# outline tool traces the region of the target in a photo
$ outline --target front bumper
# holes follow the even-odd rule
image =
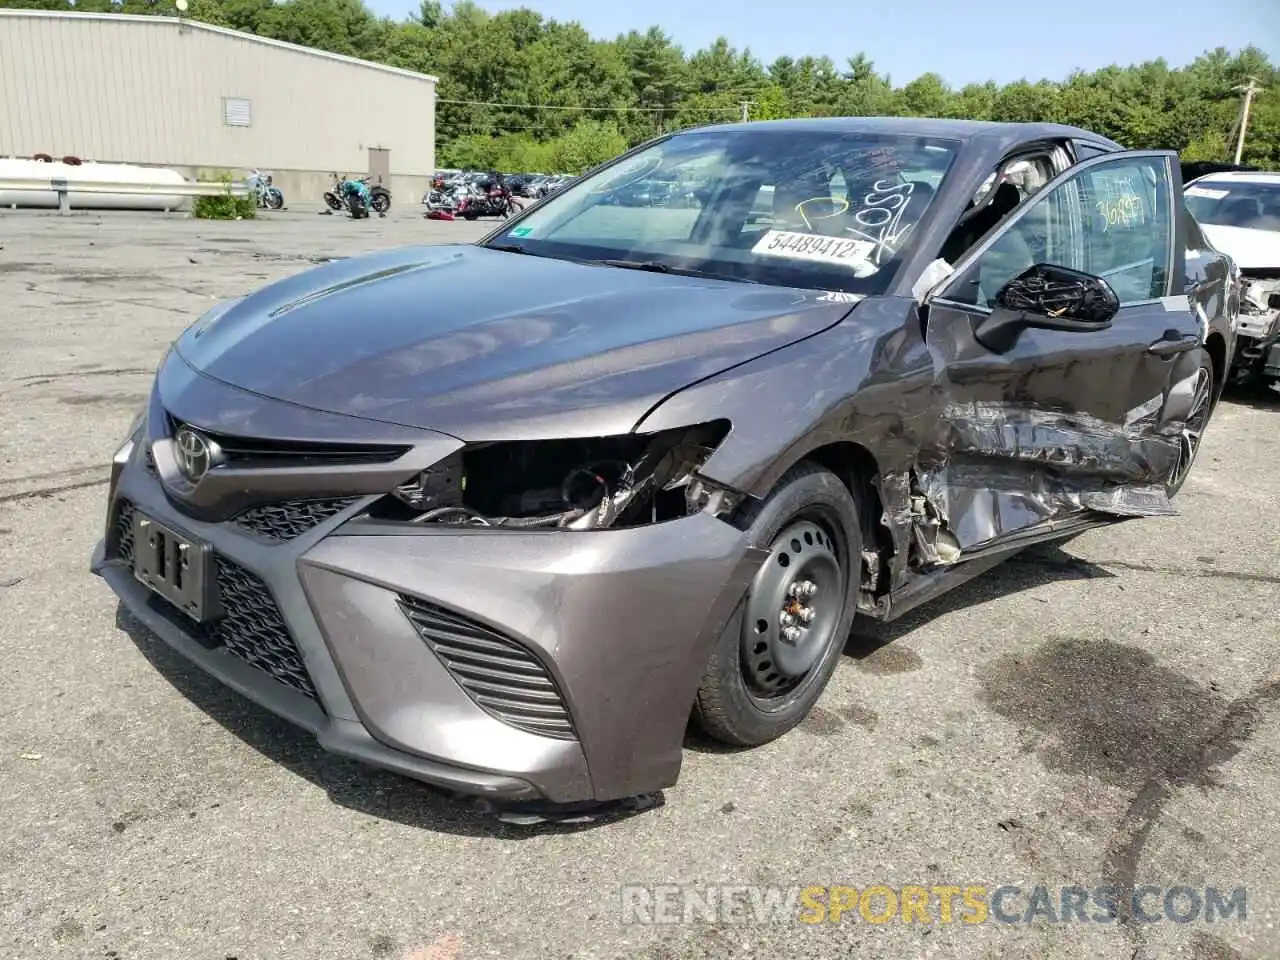
[[[764,554],[747,546],[742,532],[703,513],[654,526],[586,532],[449,529],[352,521],[374,497],[363,497],[283,543],[251,535],[233,521],[203,522],[174,505],[140,445],[117,468],[110,487],[107,536],[94,553],[93,565],[134,617],[188,659],[267,709],[316,734],[322,748],[450,789],[505,800],[611,800],[670,787],[678,778],[684,732],[696,687],[715,638],[725,628]],[[133,577],[121,515],[132,509],[210,545],[230,597],[228,617],[210,631],[150,592]],[[484,673],[460,668],[448,643],[460,635],[505,645],[527,659],[513,668],[537,680],[544,700],[568,718],[563,731],[552,736],[515,725],[503,701],[485,697]],[[513,658],[499,650],[502,665]]]

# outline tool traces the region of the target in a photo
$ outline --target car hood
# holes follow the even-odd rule
[[[527,439],[542,436],[597,436],[629,432],[654,404],[687,385],[826,329],[847,314],[852,306],[829,294],[581,264],[466,245],[409,248],[334,262],[272,284],[238,302],[211,321],[194,324],[174,346],[181,357],[203,375],[260,395],[315,409],[435,430],[467,440]]]
[[[1202,224],[1200,228],[1215,248],[1231,257],[1242,271],[1280,268],[1280,231],[1209,225]]]

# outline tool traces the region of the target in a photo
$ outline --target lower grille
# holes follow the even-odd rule
[[[202,626],[207,638],[226,647],[228,651],[280,681],[314,699],[317,695],[296,645],[266,584],[253,573],[222,556],[217,556],[217,586],[223,612],[223,617]]]
[[[260,537],[279,542],[286,542],[300,536],[316,526],[330,519],[358,502],[359,498],[331,498],[314,500],[295,500],[259,505],[244,511],[233,519],[234,523],[246,531]]]
[[[416,598],[400,595],[401,609],[454,678],[475,703],[496,719],[527,732],[560,739],[576,739],[570,715],[554,680],[541,661],[523,646],[500,633],[454,612]]]
[[[220,619],[197,625],[189,621],[163,598],[153,595],[151,601],[175,612],[174,622],[182,625],[211,646],[225,647],[227,651],[285,684],[318,701],[318,696],[295,643],[267,585],[258,576],[225,557],[218,555],[214,557],[218,594],[224,614]],[[133,530],[134,506],[129,500],[118,500],[113,528],[115,555],[127,563],[132,563],[135,549]]]

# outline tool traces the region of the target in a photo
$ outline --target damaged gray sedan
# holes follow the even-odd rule
[[[160,366],[149,402],[113,460],[105,535],[92,563],[136,619],[227,685],[316,734],[323,748],[463,793],[504,801],[607,801],[657,791],[676,782],[688,719],[729,745],[761,745],[798,725],[824,690],[857,615],[891,620],[1030,544],[1132,517],[1166,514],[1190,470],[1233,352],[1234,271],[1189,228],[1175,154],[1128,151],[1090,132],[1069,127],[912,119],[825,119],[727,125],[682,132],[637,148],[507,222],[479,243],[403,249],[329,263],[213,309],[180,336]],[[648,183],[681,183],[686,202],[639,207],[611,201]]]

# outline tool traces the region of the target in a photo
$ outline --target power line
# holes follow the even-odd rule
[[[623,112],[642,113],[671,112],[700,113],[713,113],[736,112],[738,107],[690,108],[678,105],[670,107],[600,107],[527,104],[451,99],[436,97],[436,103],[443,104],[494,107],[513,109],[536,110],[553,110],[579,112],[597,112],[618,113]]]

